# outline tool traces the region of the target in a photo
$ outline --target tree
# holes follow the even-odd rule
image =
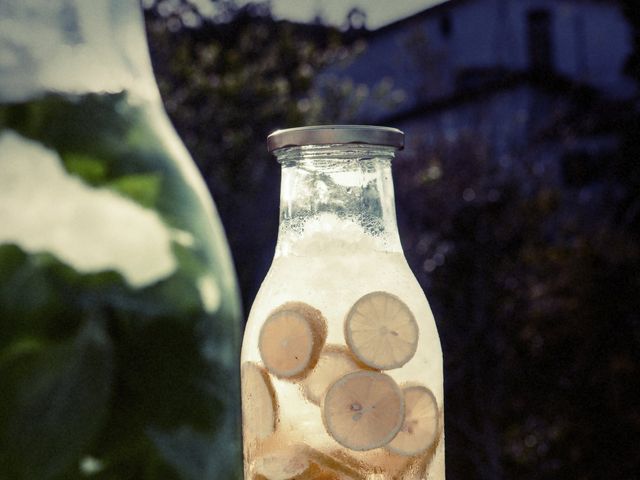
[[[445,141],[420,152],[416,158],[402,160],[397,171],[399,211],[412,221],[401,226],[408,258],[431,299],[445,347],[448,473],[454,478],[504,479],[598,478],[629,479],[640,464],[636,446],[639,432],[633,407],[623,399],[630,398],[637,383],[640,329],[636,318],[640,305],[634,293],[640,285],[640,250],[632,234],[615,226],[616,205],[606,199],[608,188],[585,204],[579,201],[580,189],[551,187],[546,178],[503,176],[495,165],[493,152],[482,139],[467,133],[451,143]]]
[[[430,131],[438,140],[417,149],[415,156],[402,158],[396,165],[398,205],[401,215],[401,233],[409,261],[431,300],[444,344],[448,475],[454,478],[501,479],[631,479],[640,467],[640,424],[632,401],[640,373],[640,302],[636,293],[640,287],[640,250],[637,233],[638,171],[637,141],[640,133],[635,119],[614,127],[621,146],[596,163],[580,163],[580,181],[570,183],[537,175],[525,151],[512,147],[513,161],[520,165],[520,173],[509,173],[499,166],[490,140],[470,131],[460,131],[456,140],[448,140],[444,132]],[[575,135],[582,115],[589,115],[599,123],[610,123],[598,107],[601,97],[575,92],[575,108],[569,110],[556,129],[570,137]]]
[[[348,120],[358,108],[360,101],[368,93],[352,82],[329,78],[320,83],[315,82],[318,73],[329,65],[346,61],[359,46],[353,35],[348,44],[339,29],[320,24],[300,25],[285,21],[277,21],[272,17],[267,3],[257,3],[239,7],[231,0],[213,0],[214,15],[206,16],[187,0],[161,0],[153,3],[147,11],[147,25],[154,67],[166,108],[177,129],[196,161],[211,190],[220,212],[235,259],[245,306],[249,306],[269,266],[275,243],[278,221],[278,164],[266,151],[266,136],[278,128]]]
[[[561,184],[536,175],[526,156],[514,148],[514,161],[521,164],[524,175],[507,175],[498,166],[488,140],[465,131],[453,142],[442,139],[419,150],[414,158],[400,158],[395,165],[399,219],[405,251],[434,308],[445,350],[446,416],[448,473],[451,478],[498,479],[631,479],[640,468],[640,425],[633,401],[640,376],[640,302],[640,253],[638,238],[640,176],[638,143],[640,128],[637,112],[630,119],[613,125],[621,140],[620,148],[597,163],[578,162],[580,182]],[[154,2],[147,18],[154,62],[167,108],[208,181],[221,212],[236,260],[247,306],[265,273],[277,232],[277,163],[267,155],[263,138],[275,128],[348,118],[358,107],[348,101],[359,86],[331,83],[314,91],[314,83],[325,66],[346,59],[357,44],[346,46],[339,31],[319,25],[302,27],[274,20],[264,5],[243,8],[218,0],[219,16],[208,18],[184,0]],[[572,135],[585,114],[602,121],[597,95],[579,94],[556,130]],[[621,0],[634,28],[634,48],[627,70],[640,81],[640,14],[634,0]],[[159,7],[169,2],[177,8]]]
[[[623,202],[623,207],[620,213],[620,221],[631,228],[640,236],[640,197],[637,193],[640,189],[640,167],[637,160],[640,156],[640,92],[636,91],[632,109],[633,117],[625,124],[621,154],[615,165],[615,170],[618,179],[623,182],[626,192],[626,198]],[[628,58],[625,69],[626,74],[635,81],[638,88],[640,88],[640,11],[636,2],[632,0],[620,0],[621,6],[632,29],[632,51]]]

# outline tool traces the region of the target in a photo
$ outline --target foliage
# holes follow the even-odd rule
[[[187,189],[180,169],[162,143],[166,140],[146,121],[145,110],[129,102],[126,93],[73,95],[49,94],[38,99],[0,106],[0,134],[11,134],[60,158],[68,173],[67,184],[78,182],[77,176],[96,187],[92,192],[118,191],[130,205],[140,204],[164,226],[192,239],[190,245],[171,244],[175,267],[144,285],[134,285],[116,268],[94,273],[23,242],[0,244],[0,479],[76,479],[88,477],[109,479],[204,478],[213,456],[201,453],[213,449],[218,438],[224,438],[225,446],[217,445],[221,458],[214,462],[220,478],[238,478],[240,444],[229,439],[238,411],[231,343],[238,314],[234,295],[220,283],[220,296],[227,300],[214,313],[204,304],[199,283],[204,276],[220,281],[218,253],[200,231],[209,227],[194,192]],[[70,230],[91,229],[114,218],[86,219],[93,212],[72,205],[56,218],[65,228],[52,228],[46,232],[60,245],[80,251],[84,259],[99,257],[108,249],[118,255],[129,255],[111,243],[116,236],[132,234],[118,231],[99,245],[80,243]],[[42,203],[59,202],[64,195],[54,183],[43,186],[24,213],[42,221],[49,211]],[[190,449],[188,466],[175,461],[175,448]],[[106,196],[113,212],[120,208],[110,195]],[[128,216],[124,225],[135,232],[136,227]],[[30,223],[29,232],[41,232]],[[218,358],[207,352],[218,351]]]
[[[318,74],[327,67],[347,62],[364,47],[356,38],[347,39],[338,29],[320,24],[302,25],[272,19],[267,3],[249,4],[241,8],[231,1],[213,1],[217,15],[207,16],[198,13],[198,22],[184,22],[184,14],[198,12],[188,0],[170,1],[156,1],[147,11],[147,25],[154,67],[167,110],[210,187],[224,223],[232,250],[243,254],[234,256],[245,303],[250,304],[268,267],[268,251],[273,252],[277,230],[279,166],[266,150],[266,136],[276,129],[312,124],[348,122],[355,117],[365,98],[381,101],[393,86],[382,83],[371,91],[346,79],[328,75],[318,82]],[[248,228],[254,235],[246,235]]]
[[[623,132],[623,138],[619,156],[615,159],[614,172],[616,176],[624,185],[626,196],[622,201],[619,213],[619,220],[640,235],[640,194],[640,169],[637,162],[640,157],[640,92],[637,92],[631,107],[632,117],[622,126]],[[628,76],[634,80],[640,87],[640,11],[637,3],[632,0],[619,0],[627,19],[632,27],[632,50],[628,58],[625,70]]]
[[[412,221],[401,228],[407,254],[432,302],[444,345],[447,419],[448,474],[455,478],[497,479],[502,478],[629,479],[640,463],[635,447],[640,431],[633,405],[624,400],[631,397],[639,370],[638,348],[640,333],[637,314],[640,304],[634,292],[640,287],[640,250],[635,236],[615,224],[615,210],[609,202],[610,190],[591,185],[593,196],[584,202],[584,192],[560,187],[532,174],[525,178],[499,176],[493,153],[481,139],[469,134],[421,152],[427,162],[404,158],[397,167],[399,211]]]
[[[547,173],[537,169],[533,143],[524,149],[511,146],[512,163],[520,165],[519,173],[499,167],[489,139],[465,130],[452,141],[443,132],[429,131],[431,137],[440,138],[397,164],[399,211],[412,220],[402,230],[408,257],[432,301],[444,345],[447,415],[447,473],[454,478],[585,479],[632,479],[640,468],[640,420],[633,401],[640,373],[640,299],[636,293],[640,287],[640,212],[639,115],[633,108],[624,113],[624,122],[612,122],[607,116],[615,113],[599,108],[599,96],[576,93],[573,107],[557,126],[557,164]],[[613,125],[607,132],[617,138],[619,146],[596,161],[567,155],[569,141],[586,132],[578,130],[585,117],[597,124]],[[628,1],[626,9],[635,32],[633,49],[627,71],[640,82],[638,71],[640,18],[634,1]]]

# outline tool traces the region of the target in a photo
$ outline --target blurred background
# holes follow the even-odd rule
[[[400,234],[410,264],[432,304],[442,341],[445,359],[447,476],[451,479],[640,479],[640,116],[638,86],[640,79],[640,6],[636,0],[571,0],[327,1],[279,0],[251,3],[227,0],[147,0],[144,4],[154,66],[167,111],[195,159],[212,192],[229,239],[247,312],[274,254],[278,223],[279,166],[266,152],[266,135],[277,128],[326,123],[380,124],[404,129],[408,144],[393,166]]]

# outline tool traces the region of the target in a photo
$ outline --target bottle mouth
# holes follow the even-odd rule
[[[365,144],[379,146],[389,146],[401,151],[404,147],[404,132],[395,128],[381,126],[359,125],[319,125],[276,130],[267,137],[267,145],[269,153],[283,148],[315,145]]]

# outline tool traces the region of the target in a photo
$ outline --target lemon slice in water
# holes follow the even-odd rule
[[[401,367],[413,357],[417,348],[419,332],[417,323],[412,313],[405,303],[396,296],[386,292],[372,292],[360,298],[352,307],[348,313],[345,322],[345,338],[348,345],[355,356],[366,365],[376,369],[387,370]]]
[[[439,413],[436,399],[431,390],[422,386],[410,386],[402,389],[405,402],[405,417],[402,427],[394,439],[386,447],[391,451],[398,454],[408,456],[416,455],[428,449],[436,439],[439,427]]]
[[[267,319],[261,329],[259,340],[259,350],[265,366],[270,373],[280,378],[301,378],[313,368],[317,362],[326,337],[326,323],[320,312],[312,307],[300,302],[290,302],[276,309]]]
[[[359,371],[345,375],[332,384],[325,395],[322,407],[323,422],[329,435],[342,445],[352,450],[362,451],[374,449],[385,445],[393,439],[402,426],[404,419],[404,400],[402,392],[393,379],[385,374],[371,371]]]
[[[275,431],[277,419],[277,402],[275,393],[268,376],[265,370],[258,365],[252,362],[245,362],[242,367],[241,372],[242,394],[242,409],[245,438],[245,442],[250,441],[261,440],[268,437]]]
[[[342,376],[349,373],[363,369],[356,361],[356,360],[346,347],[335,345],[329,345],[324,348],[314,369],[309,374],[301,384],[302,392],[309,401],[315,404],[319,405],[329,386]]]
[[[263,478],[270,480],[286,480],[302,478],[302,474],[308,470],[310,466],[310,462],[308,457],[302,448],[297,448],[294,446],[277,452],[268,454],[254,460],[253,468],[258,479]]]

